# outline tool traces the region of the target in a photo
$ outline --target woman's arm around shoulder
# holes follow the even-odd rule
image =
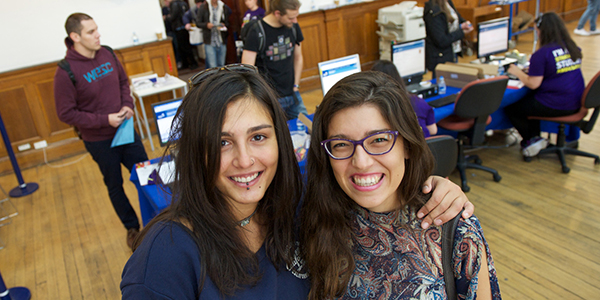
[[[198,299],[199,283],[201,272],[200,258],[198,248],[188,230],[178,223],[156,223],[146,235],[144,239],[125,265],[122,276],[121,289],[123,299]]]

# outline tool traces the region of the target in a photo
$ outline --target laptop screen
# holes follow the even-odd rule
[[[159,138],[160,145],[164,147],[171,137],[171,129],[173,121],[177,111],[183,100],[183,98],[179,98],[177,99],[169,100],[156,103],[152,104],[152,109],[153,113]]]
[[[331,87],[337,83],[337,82],[345,77],[355,73],[361,72],[360,58],[358,54],[348,56],[318,63],[320,77],[323,95],[325,95]]]

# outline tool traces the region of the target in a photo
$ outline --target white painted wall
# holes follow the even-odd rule
[[[57,0],[53,1],[27,0],[3,0],[3,8],[0,12],[0,72],[4,72],[59,60],[65,56],[66,48],[63,40],[67,36],[63,25],[70,14],[76,12],[82,12],[90,15],[98,25],[101,36],[101,43],[116,49],[128,47],[133,45],[132,34],[136,33],[141,43],[156,41],[156,32],[161,32],[164,38],[166,35],[159,0]]]

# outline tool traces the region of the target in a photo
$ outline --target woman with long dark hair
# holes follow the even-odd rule
[[[124,268],[121,285],[123,299],[306,299],[309,287],[306,272],[296,250],[296,211],[302,191],[302,182],[284,112],[271,88],[259,74],[254,66],[237,64],[203,71],[191,78],[193,86],[184,99],[175,117],[173,133],[178,139],[168,143],[165,154],[171,154],[175,161],[175,178],[170,206],[150,221],[144,228],[134,247],[134,252]],[[428,186],[435,187],[429,209],[436,219],[449,220],[465,205],[466,198],[457,186],[444,179],[422,181]],[[467,201],[466,208],[472,213],[472,205]]]
[[[451,0],[430,0],[425,3],[423,17],[426,28],[426,66],[428,70],[434,71],[437,64],[448,62],[457,62],[457,56],[462,52],[461,41],[464,36],[473,30],[472,24],[461,17]]]
[[[330,299],[336,297],[343,299],[446,299],[441,260],[441,226],[432,226],[427,229],[420,228],[416,212],[428,199],[422,192],[419,184],[432,173],[434,159],[425,141],[405,90],[382,73],[369,71],[354,74],[343,79],[331,88],[317,109],[315,115],[307,164],[308,179],[307,190],[301,211],[301,247],[311,279],[310,299]],[[460,299],[501,299],[492,258],[478,220],[474,216],[459,221],[455,235],[453,262],[457,291]]]
[[[521,145],[523,156],[528,157],[536,156],[540,150],[545,148],[549,143],[547,139],[540,137],[540,120],[529,120],[527,116],[534,116],[555,117],[569,115],[577,112],[581,106],[581,99],[585,86],[581,68],[582,53],[580,49],[571,38],[561,18],[554,11],[542,15],[535,20],[535,30],[539,37],[540,47],[531,57],[528,74],[524,72],[515,65],[509,65],[508,72],[518,77],[524,85],[532,90],[527,96],[517,102],[506,107],[505,113],[522,137]]]

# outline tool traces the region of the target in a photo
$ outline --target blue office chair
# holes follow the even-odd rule
[[[577,149],[578,143],[577,141],[566,143],[565,124],[567,124],[579,127],[585,134],[589,133],[593,128],[600,112],[600,72],[598,72],[588,84],[582,96],[581,107],[577,113],[571,115],[560,117],[540,117],[530,116],[529,119],[545,120],[559,123],[559,129],[556,140],[556,144],[540,151],[538,155],[549,153],[556,153],[560,161],[563,173],[570,173],[570,168],[566,165],[565,154],[570,154],[594,158],[594,164],[600,164],[600,157],[597,155],[581,151]],[[588,121],[584,120],[588,112],[588,109],[594,109],[594,110]],[[530,162],[531,160],[530,156],[524,160]]]
[[[502,178],[496,170],[481,165],[481,161],[477,155],[466,156],[464,152],[465,145],[472,147],[483,145],[485,138],[485,126],[491,123],[491,114],[500,107],[506,88],[508,81],[508,76],[501,76],[493,78],[478,80],[471,82],[462,88],[455,101],[454,114],[439,121],[437,125],[442,128],[458,132],[458,161],[456,166],[460,173],[462,190],[467,193],[470,189],[467,183],[466,168],[474,168],[486,171],[492,173],[494,181],[499,182]]]

